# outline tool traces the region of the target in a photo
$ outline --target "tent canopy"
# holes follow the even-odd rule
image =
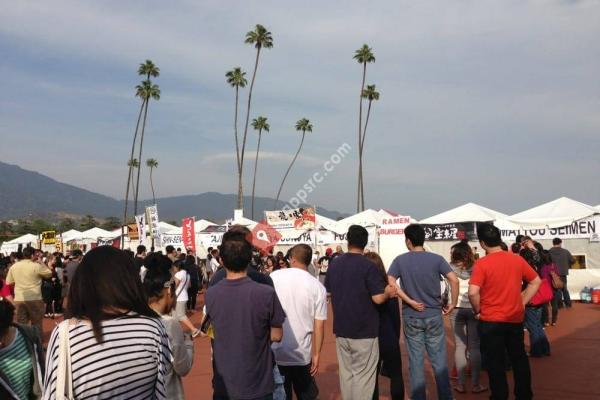
[[[61,234],[61,240],[64,242],[69,241],[75,239],[80,239],[82,236],[82,232],[74,229],[71,229]]]
[[[8,242],[8,243],[13,244],[23,244],[36,243],[38,239],[38,236],[33,234],[26,234],[22,236],[14,239]]]
[[[90,229],[83,232],[82,231],[81,237],[85,239],[91,239],[106,238],[115,237],[115,233],[96,227]]]
[[[508,216],[504,214],[471,202],[422,220],[419,222],[425,224],[443,224],[463,222],[483,222],[494,221],[507,218]]]
[[[569,225],[574,222],[600,213],[598,209],[588,205],[566,197],[562,197],[557,199],[522,212],[515,214],[508,218],[510,222],[518,226],[525,227],[547,227],[554,228]]]

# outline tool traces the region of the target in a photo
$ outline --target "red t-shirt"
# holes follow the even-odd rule
[[[2,288],[0,288],[0,297],[5,297],[12,296],[14,297],[11,286],[7,284],[6,283],[3,279],[2,282]]]
[[[524,318],[524,308],[522,303],[521,290],[523,281],[530,282],[539,276],[524,259],[518,255],[503,251],[490,254],[478,260],[474,267],[469,283],[480,287],[480,319],[484,321],[518,323],[522,322]]]

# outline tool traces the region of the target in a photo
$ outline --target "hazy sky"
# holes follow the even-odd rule
[[[314,127],[281,195],[287,200],[314,174],[338,147],[347,142],[354,149],[310,196],[308,202],[347,212],[354,210],[356,194],[358,97],[362,69],[351,57],[364,42],[373,47],[377,62],[368,66],[367,83],[375,83],[382,95],[372,111],[365,152],[366,204],[373,208],[382,207],[422,218],[470,201],[511,214],[563,195],[594,205],[600,203],[600,1],[389,1],[373,2],[273,1],[251,2],[217,1],[66,1],[36,2],[0,0],[0,160],[45,173],[55,179],[123,199],[127,160],[140,100],[133,97],[138,64],[149,57],[160,67],[161,100],[150,105],[143,160],[154,156],[160,164],[155,176],[158,197],[212,191],[232,193],[236,190],[233,132],[234,91],[225,83],[224,72],[239,65],[251,75],[255,50],[244,42],[244,34],[260,22],[273,33],[274,48],[262,52],[250,116],[267,115],[272,131],[265,134],[257,184],[258,195],[273,197],[301,137],[293,126],[302,116],[310,119]],[[246,194],[250,190],[256,133],[249,131]],[[149,196],[149,184],[144,184],[143,195]]]

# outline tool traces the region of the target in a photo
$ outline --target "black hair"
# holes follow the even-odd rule
[[[32,247],[26,247],[22,252],[22,257],[25,259],[32,259],[30,258],[34,255],[35,251]]]
[[[133,260],[135,256],[134,252],[128,249],[124,250],[123,250],[126,254],[129,257]]]
[[[9,302],[6,298],[0,297],[0,335],[6,334],[13,321],[15,310],[14,306]],[[0,281],[0,290],[3,286],[2,281]]]
[[[143,245],[138,245],[136,250],[136,254],[139,255],[144,254],[142,253],[146,252],[146,247]]]
[[[157,315],[149,306],[139,276],[135,271],[132,259],[123,251],[111,246],[99,246],[86,254],[73,277],[68,295],[68,307],[65,318],[74,318],[90,320],[95,337],[99,343],[103,343],[102,321],[116,318],[130,312],[157,319]]]
[[[542,265],[548,265],[553,263],[553,261],[549,251],[545,250],[542,250],[540,254],[541,255],[541,259]]]
[[[348,230],[347,235],[348,246],[359,249],[364,249],[368,242],[368,231],[363,227],[359,225],[351,225]]]
[[[508,246],[505,242],[501,242],[500,246],[503,251],[508,251]]]
[[[413,246],[423,246],[425,239],[425,231],[423,227],[419,224],[409,224],[404,230],[405,237],[410,241]]]
[[[511,245],[511,249],[512,253],[516,254],[520,254],[519,253],[521,249],[521,245],[517,242],[516,242]]]
[[[378,270],[381,276],[384,280],[386,283],[388,278],[388,277],[383,261],[378,253],[369,251],[371,252],[366,253],[365,256],[368,259],[373,262],[375,266]]]
[[[525,237],[524,235],[519,234],[518,236],[517,234],[515,241],[516,243],[521,244],[521,243]]]
[[[175,248],[171,245],[167,245],[165,249],[167,254],[169,254],[175,251]]]
[[[479,240],[489,247],[496,247],[500,246],[502,242],[500,230],[492,224],[488,223],[481,223],[477,225],[477,235]]]
[[[221,256],[223,260],[223,263],[226,269],[233,272],[242,272],[246,269],[251,260],[252,254],[252,247],[245,237],[245,234],[241,233],[237,233],[228,236],[227,238],[224,237],[221,246]]]
[[[196,264],[196,257],[192,255],[187,255],[185,259],[185,265],[187,266],[191,266],[195,264]]]
[[[158,269],[163,270],[169,272],[173,264],[171,260],[167,256],[160,253],[151,253],[144,258],[144,266],[149,270],[154,269]]]
[[[165,287],[165,283],[170,282],[172,278],[169,271],[161,268],[153,268],[148,270],[144,278],[143,285],[144,290],[146,295],[148,299],[160,297],[162,292]],[[173,291],[173,284],[171,287]]]
[[[75,258],[83,256],[83,254],[81,250],[80,249],[76,249],[72,251],[71,254],[72,257]]]
[[[553,239],[552,243],[556,246],[556,245],[560,245],[562,242],[563,241],[559,238],[557,237]]]
[[[289,252],[290,259],[294,258],[300,262],[307,267],[311,263],[312,259],[312,248],[305,244],[298,244],[291,248]]]

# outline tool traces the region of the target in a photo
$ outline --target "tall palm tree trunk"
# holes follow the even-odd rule
[[[305,137],[305,132],[303,129],[303,132],[301,142],[299,147],[295,155],[286,172],[283,179],[278,192],[276,198],[274,205],[275,207],[277,204],[277,200],[278,202],[283,187],[286,179],[299,154],[303,144]]]
[[[361,134],[362,126],[362,93],[363,93],[366,76],[366,61],[363,64],[363,74],[362,78],[361,89],[359,97],[360,102],[359,105],[359,117],[358,130],[359,162],[359,166],[357,188],[357,212],[361,212],[360,206],[361,192],[362,182],[361,184],[362,170],[362,132]]]
[[[235,109],[234,131],[235,137],[236,152],[237,162],[237,167],[238,175],[240,172],[240,150],[239,146],[238,129],[238,115],[239,93],[239,89],[236,85]]]
[[[243,209],[243,188],[242,184],[244,160],[246,142],[247,138],[247,134],[249,122],[249,117],[251,105],[251,100],[258,64],[260,52],[261,47],[258,47],[257,50],[254,70],[249,90],[247,106],[247,112],[245,122],[245,126],[243,138],[242,143],[242,148],[240,158],[240,166],[238,180],[238,194],[237,209]]]
[[[364,128],[362,132],[362,136],[360,148],[361,154],[361,160],[364,153],[364,146],[367,129],[368,124],[371,110],[372,100],[369,100],[367,113]],[[364,190],[364,180],[363,175],[364,169],[364,165],[361,161],[360,166],[360,171],[359,180],[360,184],[361,202],[361,207],[363,211],[365,209]]]
[[[142,153],[145,130],[145,126],[146,124],[148,107],[149,103],[149,99],[147,99],[145,107],[141,135],[140,139],[139,154],[138,160],[140,161],[140,167],[138,167],[136,182],[135,194],[134,201],[134,212],[137,216],[138,203],[139,189],[139,184],[141,168]]]
[[[261,134],[262,130],[259,130],[258,141],[255,159],[254,168],[253,184],[252,188],[251,207],[251,219],[254,220],[254,208],[255,190],[255,186],[257,170],[257,166],[259,154],[260,145],[261,141]]]
[[[124,245],[124,227],[127,223],[127,216],[129,195],[132,178],[132,166],[129,166],[127,183],[124,209],[123,222],[121,228],[121,249]],[[132,144],[131,153],[128,162],[132,160],[134,155],[135,149],[135,145],[137,138],[139,127],[140,122],[145,101],[143,101],[140,109],[136,125],[136,127]]]
[[[152,193],[153,199],[153,205],[157,204],[156,203],[155,197],[155,193],[153,183],[153,167],[151,167],[150,170],[150,180]]]

